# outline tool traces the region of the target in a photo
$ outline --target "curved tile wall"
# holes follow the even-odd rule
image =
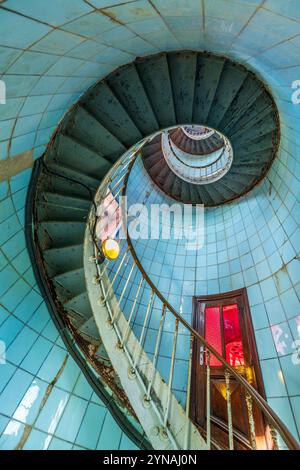
[[[171,233],[171,240],[139,239],[134,241],[136,252],[145,270],[171,304],[186,320],[191,321],[193,296],[226,292],[246,287],[248,295],[258,351],[268,400],[298,438],[300,429],[299,410],[300,400],[300,366],[298,354],[300,341],[300,240],[299,219],[300,213],[299,196],[300,168],[295,158],[287,154],[285,139],[283,135],[280,152],[265,180],[246,196],[234,203],[207,209],[205,213],[205,245],[197,251],[186,251],[187,239],[175,240]],[[134,203],[145,204],[148,211],[139,215],[140,224],[136,227],[137,232],[150,223],[151,204],[173,204],[177,202],[167,197],[151,182],[140,160],[134,166],[128,184],[128,206]],[[183,403],[185,399],[187,364],[189,341],[183,333],[178,340],[179,349],[177,359],[182,362],[175,377],[174,391]],[[161,348],[160,369],[166,380],[172,347],[172,335],[165,332]],[[158,327],[160,306],[158,302],[153,312],[153,317],[148,326],[146,349],[153,355],[155,344],[155,331]],[[141,298],[141,307],[135,319],[134,329],[138,335],[142,325],[150,292],[150,288],[145,288]],[[140,277],[138,275],[123,307],[129,314]],[[123,278],[118,285],[118,293],[122,292],[130,267],[130,261],[123,271]],[[172,332],[174,327],[171,315],[165,331]],[[161,217],[158,223],[161,231],[166,219]],[[138,190],[134,181],[141,181]]]
[[[53,323],[35,280],[26,247],[24,228],[24,207],[31,170],[27,170],[11,178],[9,183],[0,183],[0,202],[1,206],[0,227],[0,338],[0,450],[21,449],[129,449],[136,448],[121,430],[105,406],[94,392],[78,366],[67,352],[56,328]]]
[[[299,325],[295,327],[295,321],[299,313],[299,268],[298,264],[299,216],[299,165],[297,158],[300,107],[291,102],[292,83],[299,79],[300,5],[296,0],[285,2],[278,0],[191,0],[184,2],[177,0],[140,0],[120,3],[115,0],[54,0],[50,3],[37,0],[8,0],[0,2],[0,68],[1,92],[6,85],[6,104],[0,104],[0,134],[1,288],[1,336],[7,335],[8,344],[15,343],[8,353],[8,367],[2,377],[1,393],[10,397],[0,419],[0,446],[10,448],[23,444],[32,448],[68,446],[107,446],[107,427],[112,422],[110,416],[88,390],[79,371],[66,355],[36,287],[25,246],[23,231],[23,208],[29,174],[19,172],[31,167],[34,159],[40,156],[62,116],[86,89],[118,66],[139,56],[166,50],[185,48],[203,49],[229,56],[253,68],[271,87],[280,112],[282,135],[280,159],[274,163],[268,180],[243,200],[235,204],[210,212],[207,219],[208,242],[205,253],[199,254],[198,263],[206,269],[195,267],[195,261],[178,253],[178,267],[184,262],[185,272],[182,287],[188,295],[191,282],[196,279],[197,292],[215,292],[237,287],[241,281],[248,286],[252,314],[266,382],[274,380],[277,386],[267,391],[270,402],[296,435],[296,425],[299,433],[299,383],[291,362],[291,338],[298,338]],[[58,404],[67,399],[57,431],[38,420],[40,407],[47,412],[52,392],[46,402],[48,388],[63,363],[65,367],[53,388],[53,399]],[[38,370],[26,370],[23,362],[38,340],[54,353],[48,364],[53,376],[38,375]],[[64,415],[71,411],[76,418],[76,428],[87,430],[63,440]],[[97,438],[87,435],[95,405],[104,424]],[[287,346],[283,354],[276,350],[271,327],[281,325]],[[131,445],[116,429],[116,446],[126,447]],[[14,380],[25,385],[14,394],[8,390]],[[171,287],[167,279],[163,288],[167,294]],[[180,307],[180,298],[169,298]],[[285,380],[277,380],[281,369]],[[174,250],[168,254],[174,260]],[[85,385],[77,385],[79,378]]]

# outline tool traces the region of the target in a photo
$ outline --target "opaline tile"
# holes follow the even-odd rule
[[[79,44],[84,40],[82,37],[69,33],[65,31],[58,30],[54,30],[44,37],[33,46],[32,47],[33,50],[43,52],[62,55],[74,47]]]
[[[77,365],[70,355],[69,357],[61,375],[60,376],[56,384],[57,387],[64,389],[70,392],[72,391],[78,378],[79,374],[79,369]]]
[[[26,370],[33,374],[37,374],[38,371],[42,365],[50,351],[52,347],[52,343],[42,337],[38,337],[37,341],[33,345],[21,364],[21,367]]]
[[[54,387],[51,392],[46,402],[37,419],[36,424],[37,428],[50,434],[54,434],[59,421],[61,417],[66,405],[70,395],[66,392],[58,389]]]
[[[32,380],[32,375],[26,372],[21,370],[17,370],[6,386],[2,392],[0,396],[0,412],[9,416],[13,414],[19,403],[25,394]]]
[[[102,428],[104,418],[106,413],[106,409],[100,406],[90,403],[88,406],[77,436],[76,439],[76,443],[82,446],[93,449],[97,446],[98,438]]]
[[[71,450],[72,448],[72,444],[69,442],[53,437],[48,448],[48,450]]]
[[[56,430],[55,435],[60,438],[73,442],[76,437],[82,422],[86,409],[87,405],[86,401],[80,398],[73,396],[71,396],[65,409],[64,410],[63,415],[60,421]]]
[[[54,346],[44,362],[37,375],[42,379],[50,382],[55,379],[56,376],[63,364],[66,354],[60,347]]]
[[[1,45],[6,46],[15,47],[25,49],[30,45],[49,32],[51,28],[43,24],[9,11],[1,10]]]
[[[44,433],[35,429],[32,429],[23,447],[23,450],[47,450],[51,437]]]
[[[0,339],[6,343],[7,348],[21,330],[24,326],[24,324],[16,318],[12,316],[10,316],[7,320],[3,322],[0,328]]]
[[[108,30],[113,29],[115,26],[114,22],[109,18],[105,16],[99,12],[93,12],[69,23],[63,27],[65,30],[74,33],[81,34],[82,36],[91,37],[96,36],[100,32],[104,32]]]
[[[23,423],[32,425],[40,410],[40,407],[43,400],[44,399],[48,384],[37,379],[34,379],[22,399],[15,411],[13,415],[14,419]]]
[[[298,431],[298,435],[300,438],[300,396],[296,396],[298,397],[291,397],[291,400],[290,398],[292,408]]]
[[[18,444],[22,437],[25,428],[24,424],[21,423],[13,420],[10,420],[0,437],[0,449],[3,450],[14,450]]]
[[[75,386],[73,393],[78,396],[87,400],[90,400],[93,392],[93,390],[87,380],[83,373],[80,373],[80,375]]]
[[[119,448],[120,441],[122,433],[120,429],[112,417],[109,413],[107,413],[105,419],[99,440],[97,445],[97,449],[102,450],[113,450]]]
[[[16,370],[16,367],[13,365],[7,362],[3,364],[2,363],[0,364],[1,368],[0,383],[0,391],[1,393],[13,375]]]
[[[132,3],[118,5],[106,9],[106,11],[119,21],[122,23],[129,23],[153,17],[158,16],[158,14],[152,6],[145,0],[139,0]]]
[[[13,10],[18,11],[26,15],[41,21],[47,20],[47,22],[54,26],[58,26],[73,19],[89,12],[92,8],[86,3],[81,1],[79,2],[74,2],[74,0],[64,0],[63,4],[60,0],[52,0],[50,5],[42,3],[38,0],[28,0],[25,2],[21,2],[18,0],[9,0],[5,3],[7,7]]]
[[[270,359],[266,360],[262,360],[260,364],[262,369],[263,379],[267,397],[276,397],[287,396],[287,391],[285,385],[284,378],[278,359]]]
[[[300,387],[299,386],[300,363],[299,359],[299,355],[295,350],[295,353],[291,355],[282,357],[280,359],[281,366],[283,371],[285,381],[289,396],[290,395],[298,395]]]
[[[277,356],[275,347],[272,335],[269,328],[267,328],[260,330],[256,331],[255,335],[256,339],[256,343],[260,360],[266,359],[273,358]]]
[[[7,359],[14,364],[18,365],[23,360],[25,356],[31,348],[38,336],[34,331],[26,327],[18,334],[18,335],[8,348],[6,354]]]
[[[269,404],[284,423],[292,434],[294,435],[294,437],[298,438],[297,432],[294,419],[291,411],[291,407],[288,398],[280,397],[282,398],[272,398],[268,399]]]

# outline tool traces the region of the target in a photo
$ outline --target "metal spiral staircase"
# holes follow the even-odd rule
[[[299,449],[299,446],[288,430],[264,399],[251,384],[251,379],[246,370],[243,375],[228,363],[168,302],[148,276],[138,258],[128,232],[127,227],[123,227],[126,237],[125,248],[112,279],[108,275],[109,263],[99,262],[99,245],[95,228],[107,215],[109,206],[116,201],[119,195],[125,196],[130,171],[137,158],[141,158],[141,150],[137,149],[130,154],[121,159],[106,176],[95,196],[95,204],[90,213],[87,225],[84,246],[84,262],[88,292],[95,320],[105,347],[127,395],[130,399],[135,412],[150,442],[155,449],[191,449],[196,450],[225,449],[215,440],[211,430],[211,402],[210,361],[213,356],[222,364],[226,390],[227,420],[228,449],[233,450],[239,443],[233,425],[233,411],[231,407],[231,381],[236,380],[242,388],[242,398],[246,401],[249,424],[249,444],[245,447],[250,450],[263,449],[276,450],[283,445],[290,449]],[[206,429],[198,427],[190,417],[190,406],[192,359],[194,352],[199,350],[206,367]],[[187,395],[185,407],[179,403],[172,391],[178,334],[185,334],[189,341]],[[157,365],[165,319],[168,313],[173,316],[174,322],[172,333],[172,351],[167,383],[157,371]],[[152,356],[147,355],[144,348],[148,332],[147,328],[155,299],[159,301],[161,309],[159,327],[156,332],[155,347]],[[148,285],[147,309],[142,319],[142,327],[139,335],[134,334],[132,327],[134,315],[138,314],[142,284]],[[122,310],[122,301],[136,272],[140,273],[140,281],[136,289],[133,303],[129,315],[125,316]],[[258,412],[262,414],[266,427],[266,439],[263,445],[256,432],[254,416]],[[114,287],[124,263],[127,263],[127,279],[120,296],[116,296]]]
[[[164,383],[155,368],[155,353],[150,361],[143,349],[143,337],[136,338],[130,330],[130,318],[125,318],[114,295],[113,283],[109,279],[104,267],[97,264],[93,234],[89,231],[94,222],[95,206],[88,215],[95,193],[97,206],[106,197],[108,186],[116,198],[126,190],[126,180],[138,152],[125,153],[131,146],[162,129],[193,123],[215,128],[229,137],[238,156],[227,175],[232,179],[229,186],[216,182],[203,192],[202,202],[212,206],[240,196],[264,176],[276,153],[279,132],[277,112],[273,100],[263,84],[251,73],[244,68],[224,58],[193,52],[179,52],[162,54],[139,60],[116,71],[89,90],[64,118],[35,173],[36,189],[34,204],[34,229],[33,233],[35,254],[44,289],[63,337],[69,337],[68,347],[89,366],[87,373],[94,381],[95,387],[117,418],[120,425],[139,446],[163,448],[219,448],[211,437],[208,419],[206,430],[199,431],[189,418],[189,409],[184,409],[172,394],[172,366],[168,384]],[[162,296],[142,269],[129,238],[127,254],[134,260],[134,268],[142,272],[143,281],[149,285],[152,292],[147,316],[151,315],[151,304],[157,296],[162,305],[161,329],[166,310],[175,317],[174,352],[179,329],[183,328],[191,338],[191,344],[200,344],[223,363],[227,383],[232,375],[242,384],[248,396],[250,422],[252,403],[256,403],[269,422],[274,440],[270,447],[276,448],[276,430],[291,449],[297,446],[288,431],[256,391],[234,370],[191,328]],[[229,448],[233,446],[229,410],[228,426]],[[255,447],[253,428],[251,446]],[[128,379],[128,367],[133,378]],[[158,329],[157,348],[159,348],[159,333]]]

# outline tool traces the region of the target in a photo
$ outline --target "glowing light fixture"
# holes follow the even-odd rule
[[[118,258],[120,252],[120,248],[119,244],[116,240],[107,238],[107,239],[102,242],[102,250],[104,257],[110,260],[114,260]]]

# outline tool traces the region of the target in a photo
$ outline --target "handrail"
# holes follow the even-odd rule
[[[280,434],[288,448],[294,450],[300,450],[299,445],[286,426],[272,409],[266,401],[252,385],[240,374],[206,341],[204,337],[199,334],[172,306],[165,298],[149,277],[143,267],[137,255],[128,232],[128,227],[126,227],[126,236],[128,247],[132,257],[142,276],[149,286],[152,293],[156,295],[162,303],[164,309],[168,309],[176,319],[176,323],[182,324],[190,333],[191,337],[199,341],[206,349],[211,354],[225,367],[225,375],[229,374],[233,376],[243,388],[246,392],[246,399],[248,394],[255,402],[267,420],[269,425],[273,426]],[[147,139],[130,156],[126,163],[129,161],[128,167],[124,175],[124,180],[121,195],[125,196],[130,173],[137,158],[140,154],[140,149],[151,139]],[[122,166],[123,160],[112,167],[104,181],[107,185],[103,193],[104,195],[112,178],[113,170]],[[124,225],[124,215],[122,211],[122,220]],[[104,187],[102,183],[100,188]],[[227,375],[226,380],[229,380]],[[246,403],[251,407],[251,404]],[[230,391],[229,396],[230,399]]]
[[[238,381],[255,401],[260,409],[275,428],[279,431],[288,447],[293,450],[300,450],[300,446],[290,432],[286,426],[277,415],[266,401],[251,384],[228,363],[191,325],[178,313],[166,299],[151,280],[141,264],[134,248],[127,228],[126,233],[128,246],[132,256],[143,277],[155,293],[162,303],[186,329],[204,345],[210,353],[214,355],[222,364]],[[138,153],[130,163],[124,181],[124,185],[122,195],[125,196],[130,172],[138,155]]]
[[[222,158],[226,149],[226,144],[223,145],[223,148],[221,147],[211,152],[210,153],[209,155],[222,149],[222,151],[220,155],[212,162],[208,164],[204,165],[197,165],[199,166],[189,164],[183,161],[182,160],[174,151],[170,142],[170,137],[169,132],[167,136],[168,139],[169,147],[174,157],[181,163],[189,168],[194,169],[203,169],[211,167],[215,164],[217,164]],[[205,154],[203,155],[207,155],[209,154]]]

